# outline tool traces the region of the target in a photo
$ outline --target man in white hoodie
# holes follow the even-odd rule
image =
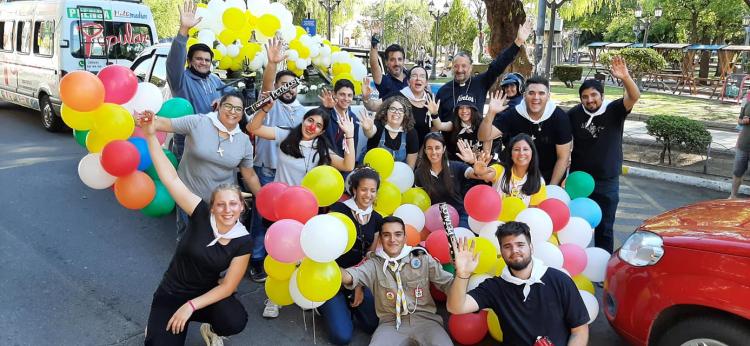
[[[536,345],[538,340],[545,340],[554,345],[586,345],[588,340],[588,323],[590,319],[587,309],[572,279],[564,273],[556,269],[548,267],[541,261],[532,257],[533,251],[529,227],[523,222],[509,222],[498,227],[496,234],[501,246],[501,254],[507,266],[503,270],[500,276],[489,278],[467,293],[468,280],[478,264],[478,254],[474,253],[474,245],[468,246],[468,239],[461,239],[454,245],[456,277],[448,293],[447,310],[453,314],[462,314],[475,312],[490,307],[500,318],[500,326],[503,332],[503,343],[509,345]]]
[[[524,99],[521,103],[502,112],[498,118],[495,114],[488,113],[483,120],[478,133],[478,140],[483,141],[492,140],[492,130],[493,126],[502,133],[504,143],[506,148],[509,140],[518,134],[525,133],[532,137],[538,153],[539,168],[547,185],[559,185],[565,176],[570,156],[572,137],[570,125],[567,114],[550,100],[549,81],[541,77],[533,77],[526,80]]]

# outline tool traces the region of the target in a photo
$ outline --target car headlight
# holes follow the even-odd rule
[[[643,266],[654,265],[660,260],[664,253],[662,238],[658,235],[650,232],[642,231],[636,231],[627,239],[619,251],[619,258],[629,264],[635,266]]]

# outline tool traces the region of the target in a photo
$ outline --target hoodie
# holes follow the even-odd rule
[[[206,114],[212,112],[211,103],[222,96],[223,92],[219,88],[225,87],[225,85],[216,74],[210,74],[205,78],[198,76],[185,67],[185,63],[187,59],[187,37],[177,34],[172,42],[170,50],[167,57],[166,66],[167,80],[173,97],[180,97],[188,100],[193,106],[196,114]]]

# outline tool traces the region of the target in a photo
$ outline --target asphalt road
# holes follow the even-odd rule
[[[70,133],[48,133],[42,129],[37,112],[0,102],[0,190],[5,201],[0,209],[0,337],[1,345],[138,345],[143,343],[143,335],[152,295],[172,255],[175,246],[173,216],[156,219],[123,208],[117,203],[111,190],[92,190],[81,183],[77,174],[77,164],[86,151],[77,145]],[[244,280],[238,293],[250,316],[245,332],[228,339],[227,345],[277,345],[328,344],[319,318],[315,320],[310,312],[304,314],[297,307],[285,307],[276,321],[261,318],[264,296],[263,286]],[[631,231],[644,219],[666,210],[699,200],[726,197],[718,192],[633,177],[622,177],[621,182],[621,199],[616,228],[616,246],[620,245]],[[590,345],[617,345],[623,343],[600,314],[592,326]],[[192,324],[187,345],[202,345],[197,326]],[[370,338],[359,332],[352,345],[366,345]]]

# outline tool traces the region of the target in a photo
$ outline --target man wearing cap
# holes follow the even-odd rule
[[[507,100],[509,107],[513,107],[521,103],[523,99],[523,94],[524,90],[523,87],[525,82],[523,76],[516,72],[513,72],[506,75],[501,82],[501,88]]]
[[[179,8],[180,16],[180,28],[172,42],[166,63],[166,75],[172,96],[187,99],[192,105],[196,114],[204,114],[212,112],[222,94],[222,89],[226,86],[217,76],[211,73],[213,54],[211,47],[201,43],[192,45],[186,53],[186,48],[189,30],[203,19],[195,16],[196,6],[193,2],[188,0]],[[184,146],[184,135],[174,134],[173,151],[178,160],[181,158]],[[187,69],[183,68],[187,60],[188,65]]]
[[[434,284],[439,290],[446,292],[453,280],[453,275],[445,271],[440,264],[422,248],[405,245],[406,238],[404,222],[399,218],[391,216],[383,218],[378,236],[383,248],[369,254],[363,263],[356,267],[342,269],[342,282],[345,288],[352,289],[357,286],[366,286],[372,291],[375,301],[376,312],[380,322],[372,337],[370,345],[378,345],[389,346],[406,344],[411,342],[421,345],[454,345],[444,328],[441,316],[436,314],[436,305],[430,293],[430,283]]]
[[[472,72],[472,59],[466,52],[459,52],[453,59],[453,65],[452,69],[454,79],[446,83],[440,88],[436,94],[436,98],[439,106],[438,115],[442,121],[451,121],[453,110],[459,96],[468,94],[474,97],[477,109],[484,109],[487,92],[495,81],[514,60],[521,47],[531,33],[530,20],[525,24],[519,27],[515,41],[492,61],[485,72],[474,76]]]

